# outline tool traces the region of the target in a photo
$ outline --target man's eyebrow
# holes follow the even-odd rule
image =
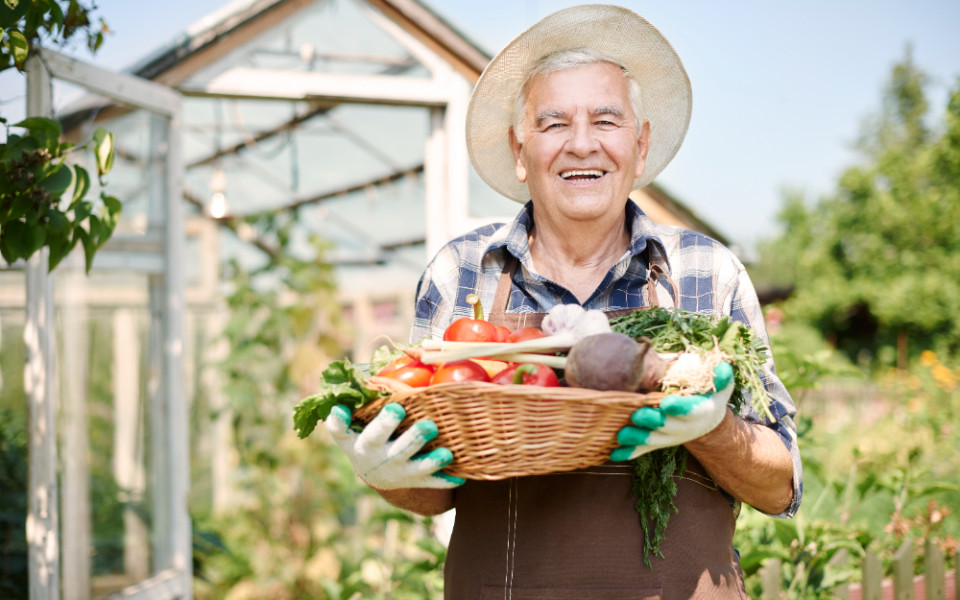
[[[598,116],[609,115],[617,117],[621,119],[624,118],[624,111],[620,107],[616,106],[602,106],[592,111],[593,116]]]
[[[537,126],[541,125],[544,121],[551,119],[563,119],[568,115],[565,111],[553,109],[548,109],[537,114],[535,121],[535,125]]]

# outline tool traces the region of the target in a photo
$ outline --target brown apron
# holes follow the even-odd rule
[[[675,502],[678,512],[671,515],[661,549],[664,558],[651,557],[652,570],[643,561],[644,538],[639,516],[630,493],[632,466],[628,463],[612,463],[576,471],[495,481],[469,480],[455,491],[456,516],[444,570],[445,599],[471,599],[539,600],[554,599],[666,599],[747,598],[739,562],[732,543],[736,520],[731,505],[693,457],[687,458],[687,470],[679,479]],[[544,314],[505,313],[516,262],[503,269],[489,320],[508,327],[538,326]],[[648,285],[649,304],[658,306],[655,285]]]

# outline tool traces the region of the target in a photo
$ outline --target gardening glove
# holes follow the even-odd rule
[[[349,409],[342,405],[335,405],[324,422],[333,439],[347,455],[357,473],[367,484],[376,489],[387,490],[406,488],[452,488],[464,483],[464,479],[439,472],[453,461],[453,455],[449,449],[440,447],[423,454],[417,454],[425,444],[436,437],[438,433],[436,425],[431,420],[421,420],[394,439],[390,439],[405,416],[405,411],[399,403],[388,403],[362,431],[358,432],[350,428],[352,417]]]
[[[631,415],[632,426],[626,426],[618,432],[617,439],[619,446],[611,452],[611,461],[628,461],[657,449],[679,445],[702,436],[716,428],[724,417],[727,405],[734,388],[734,376],[732,368],[727,362],[721,362],[714,368],[714,393],[703,395],[667,395],[661,401],[658,408],[642,407]]]

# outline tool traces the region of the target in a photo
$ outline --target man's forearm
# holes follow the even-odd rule
[[[440,514],[453,508],[453,489],[412,488],[388,490],[381,490],[373,488],[390,504],[399,508],[425,516],[432,516]]]
[[[767,427],[746,422],[728,409],[722,423],[711,432],[685,445],[716,483],[735,498],[769,514],[777,514],[787,509],[793,497],[793,466],[789,451],[774,431]]]

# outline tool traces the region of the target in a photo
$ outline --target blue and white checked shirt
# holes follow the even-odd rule
[[[647,294],[648,260],[661,266],[676,286],[677,298],[663,277],[657,284],[657,295],[662,306],[717,315],[727,315],[748,325],[769,347],[763,316],[755,290],[744,267],[729,249],[707,236],[680,228],[652,223],[634,202],[628,201],[627,216],[632,232],[630,245],[619,261],[612,267],[596,290],[582,305],[588,309],[611,310],[649,306]],[[528,232],[533,222],[533,205],[529,202],[512,223],[484,226],[449,242],[427,266],[417,287],[415,322],[411,334],[412,342],[428,337],[442,339],[443,331],[456,318],[473,315],[473,308],[465,300],[469,293],[477,293],[487,314],[492,306],[494,294],[508,253],[519,259],[522,268],[516,270],[506,313],[545,312],[558,303],[580,303],[571,292],[534,272],[528,241]],[[769,423],[752,410],[741,415],[750,422],[762,422],[777,432],[792,456],[794,467],[794,498],[789,508],[777,516],[788,517],[796,514],[802,495],[802,470],[793,415],[797,412],[792,400],[777,375],[771,358],[764,368],[763,381],[770,396],[769,410],[776,420]]]

